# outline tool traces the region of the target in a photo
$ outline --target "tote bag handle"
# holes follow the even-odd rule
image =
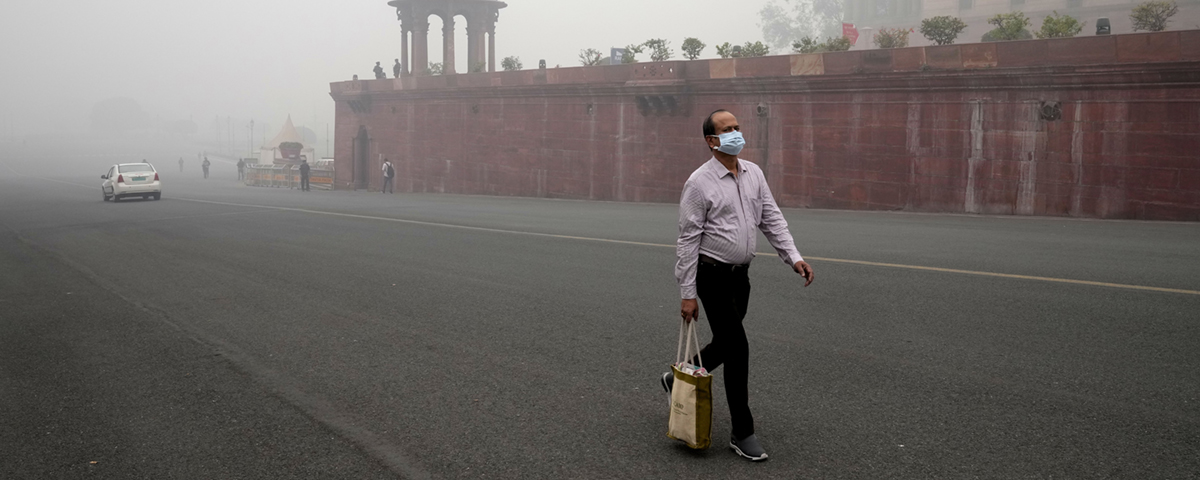
[[[703,362],[700,353],[700,347],[694,325],[696,321],[690,322],[683,321],[680,332],[675,365],[681,364],[685,361],[690,360],[692,353],[692,346],[695,345],[695,354],[698,360],[699,367],[703,369]]]

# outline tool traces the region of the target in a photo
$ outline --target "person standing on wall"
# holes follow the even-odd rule
[[[238,180],[245,180],[245,173],[244,168],[245,170],[246,163],[244,159],[239,158],[237,163],[238,175]]]
[[[301,182],[301,191],[309,191],[310,167],[304,159],[299,167]]]
[[[393,66],[393,70],[394,76],[395,78],[399,78],[402,70],[402,65],[399,60],[400,59],[395,59],[395,63]]]
[[[382,193],[394,192],[393,180],[395,176],[395,169],[389,160],[385,158],[382,168],[383,176],[383,180]]]
[[[375,75],[375,79],[386,79],[386,75],[384,72],[383,68],[380,64],[380,62],[376,62],[376,64],[373,70]]]
[[[201,165],[202,167],[203,175],[206,180],[209,176],[209,169],[211,164],[207,157],[205,156]]]
[[[699,307],[697,296],[702,304],[713,334],[712,340],[699,354],[709,371],[725,365],[725,388],[732,421],[731,448],[738,454],[753,461],[765,460],[768,456],[755,435],[753,418],[748,403],[749,346],[743,323],[747,310],[750,290],[748,269],[756,251],[757,229],[763,233],[784,263],[806,279],[806,287],[814,281],[813,270],[799,254],[782,213],[777,206],[761,170],[757,165],[737,158],[745,143],[736,117],[726,110],[717,110],[708,116],[702,126],[704,138],[713,154],[685,183],[681,197],[675,273],[681,294],[681,315],[686,323],[698,320]],[[661,377],[662,387],[670,393],[675,377],[669,372]],[[699,364],[699,359],[693,357],[692,364]]]

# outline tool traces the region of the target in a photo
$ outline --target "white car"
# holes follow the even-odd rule
[[[105,181],[101,185],[104,202],[110,200],[116,201],[122,198],[134,196],[139,196],[145,199],[152,198],[156,200],[161,199],[161,184],[159,176],[154,167],[148,163],[129,163],[113,165],[101,178]]]

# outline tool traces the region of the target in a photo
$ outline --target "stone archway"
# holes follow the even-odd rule
[[[474,66],[486,64],[486,71],[495,72],[495,25],[499,17],[499,10],[508,5],[498,0],[392,0],[387,4],[396,8],[398,19],[401,23],[402,33],[401,57],[402,74],[424,74],[428,66],[429,20],[430,15],[438,15],[443,21],[443,74],[457,74],[455,66],[455,17],[462,16],[467,21],[467,68],[469,72]]]

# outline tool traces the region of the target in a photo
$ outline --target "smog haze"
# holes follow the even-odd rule
[[[354,75],[369,79],[374,62],[381,62],[390,77],[392,61],[400,55],[401,30],[394,11],[384,0],[341,2],[249,1],[215,0],[185,3],[132,0],[97,2],[43,2],[21,0],[6,3],[0,24],[5,75],[0,80],[0,137],[88,132],[91,108],[109,98],[133,99],[150,118],[165,122],[192,120],[202,131],[218,121],[239,144],[244,144],[248,120],[257,120],[256,136],[264,135],[262,126],[277,130],[287,116],[324,136],[325,125],[332,123],[333,104],[328,95],[328,82],[350,79]],[[528,70],[544,58],[550,68],[578,66],[579,50],[591,48],[603,51],[652,38],[666,38],[680,59],[679,46],[685,37],[698,37],[709,45],[701,58],[716,57],[714,45],[762,40],[758,12],[768,1],[727,2],[712,0],[686,0],[584,2],[541,0],[509,0],[496,29],[497,57],[519,56]],[[440,18],[430,17],[430,62],[441,62]],[[456,46],[466,52],[465,22],[459,17],[456,27]],[[465,71],[466,54],[457,55],[458,71]]]

